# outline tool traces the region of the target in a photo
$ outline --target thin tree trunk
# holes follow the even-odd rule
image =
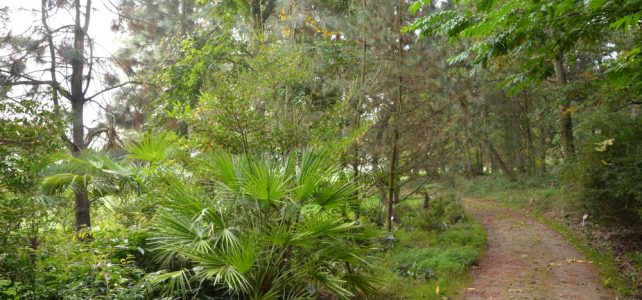
[[[396,185],[395,179],[396,167],[398,158],[397,151],[398,131],[396,127],[393,133],[392,148],[390,160],[388,183],[388,195],[387,208],[386,229],[390,232],[392,231],[393,211],[394,205],[395,183]]]
[[[51,79],[54,84],[58,82],[57,80],[56,65],[55,47],[53,41],[52,31],[48,25],[47,18],[48,18],[47,9],[47,0],[42,0],[41,5],[41,18],[45,32],[48,45],[49,53],[51,57],[50,68],[50,73]],[[58,109],[59,107],[59,98],[57,89],[52,87],[52,98],[55,108]]]
[[[512,97],[513,115],[514,117],[512,127],[513,129],[515,161],[517,170],[521,173],[526,173],[525,162],[523,145],[522,130],[521,126],[522,120],[521,109],[518,97]]]
[[[359,128],[360,124],[361,114],[361,107],[366,100],[365,82],[366,68],[366,64],[367,44],[365,34],[365,24],[362,31],[364,35],[362,38],[362,46],[361,69],[359,82],[359,86],[361,93],[355,106],[355,119],[354,123],[355,128]],[[355,180],[359,177],[360,158],[359,160],[360,151],[358,142],[355,142],[354,146],[353,171],[353,176]],[[357,189],[355,197],[358,202],[354,217],[355,221],[360,219],[360,198],[359,192]],[[362,0],[362,8],[366,9],[365,8],[365,0]]]
[[[531,124],[528,112],[529,112],[529,99],[525,97],[524,102],[524,111],[523,113],[524,127],[526,138],[528,154],[527,153],[528,166],[528,170],[529,174],[535,174],[535,152]]]
[[[389,171],[388,185],[388,195],[386,228],[390,233],[392,230],[393,207],[395,200],[396,183],[395,179],[398,156],[399,122],[403,93],[402,85],[403,81],[401,69],[403,60],[403,42],[401,30],[402,18],[403,10],[402,12],[403,1],[398,1],[396,9],[397,11],[397,22],[396,27],[399,33],[397,43],[397,97],[394,109],[394,120],[392,140],[392,147]]]
[[[431,195],[427,192],[424,192],[424,196],[422,205],[422,209],[426,210],[427,209],[429,208],[430,196]]]
[[[546,123],[544,118],[542,115],[541,119],[540,132],[540,175],[544,176],[547,172],[546,163],[546,154],[547,150],[546,141],[546,136],[547,132]]]
[[[572,113],[570,110],[571,102],[569,98],[565,96],[563,103],[559,106],[560,120],[560,124],[561,142],[563,150],[564,158],[569,159],[573,158],[575,154],[572,118]],[[554,67],[557,84],[562,88],[566,85],[568,81],[563,59],[563,53],[559,52],[556,56],[554,62]]]
[[[484,175],[484,162],[482,156],[482,152],[479,150],[479,146],[475,146],[475,175],[477,176]]]

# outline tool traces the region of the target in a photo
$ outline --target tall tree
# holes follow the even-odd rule
[[[559,0],[546,2],[520,1],[465,1],[455,8],[438,14],[429,15],[416,21],[411,28],[422,30],[423,35],[443,34],[453,37],[460,37],[476,39],[472,46],[451,58],[451,62],[455,63],[470,59],[474,62],[473,73],[486,66],[496,58],[510,55],[521,58],[521,71],[506,79],[506,84],[518,88],[523,87],[527,82],[544,80],[552,75],[558,85],[559,97],[560,135],[564,156],[568,159],[574,157],[575,149],[572,115],[575,110],[572,103],[575,99],[570,95],[567,59],[580,45],[589,45],[597,43],[601,34],[609,25],[615,19],[635,13],[635,1],[626,1],[626,5],[621,6],[612,1],[581,1]],[[422,0],[413,5],[417,9],[421,6]]]
[[[17,98],[32,97],[51,102],[54,111],[62,112],[69,108],[71,115],[70,137],[62,136],[73,155],[77,156],[90,145],[93,140],[105,131],[99,130],[86,130],[85,119],[85,106],[90,102],[95,102],[100,95],[130,83],[124,82],[112,81],[96,89],[94,83],[99,75],[107,75],[106,70],[97,67],[109,62],[105,59],[94,56],[94,39],[88,34],[92,10],[92,0],[86,0],[85,4],[78,0],[67,2],[41,0],[40,13],[40,22],[33,25],[35,36],[21,35],[16,36],[8,35],[0,46],[10,54],[2,58],[0,73],[0,85],[10,89],[4,97]],[[75,225],[78,230],[91,227],[90,202],[85,187],[80,183],[74,191],[75,205]],[[62,11],[70,13],[73,17],[70,23],[52,27],[54,16]],[[67,101],[62,103],[61,98]],[[61,21],[57,16],[56,21]]]

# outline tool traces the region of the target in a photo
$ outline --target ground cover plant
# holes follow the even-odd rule
[[[483,228],[472,219],[464,210],[458,198],[451,194],[445,194],[434,199],[426,209],[421,209],[421,199],[410,200],[406,204],[409,212],[402,220],[406,220],[395,234],[395,239],[390,241],[386,251],[379,256],[380,265],[378,269],[382,276],[381,298],[406,299],[438,299],[462,296],[471,280],[469,273],[471,269],[483,255],[486,244],[486,237]]]

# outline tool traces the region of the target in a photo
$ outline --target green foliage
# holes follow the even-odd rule
[[[427,209],[419,209],[415,207],[407,206],[407,210],[398,205],[396,212],[402,219],[410,221],[405,226],[413,227],[428,231],[445,229],[458,223],[466,221],[467,216],[463,207],[459,199],[452,193],[444,193],[433,199],[431,199]]]
[[[158,163],[164,161],[168,158],[168,155],[175,143],[177,138],[175,134],[169,133],[155,133],[147,132],[142,135],[140,142],[134,141],[128,145],[127,149],[129,158],[136,160],[141,160],[150,163]]]
[[[455,39],[463,38],[473,41],[472,45],[449,59],[451,65],[470,61],[473,65],[470,73],[477,73],[490,64],[501,65],[500,58],[516,61],[520,66],[521,70],[504,83],[508,87],[519,91],[530,81],[542,81],[553,73],[550,62],[557,56],[561,56],[583,47],[593,47],[595,52],[608,61],[613,52],[606,45],[609,38],[618,42],[624,36],[637,41],[640,37],[627,33],[636,29],[641,15],[639,11],[640,0],[612,1],[584,1],[562,0],[542,2],[525,0],[521,1],[475,1],[458,2],[457,7],[427,14],[408,26],[405,31],[420,30],[423,36],[443,35]],[[607,79],[617,87],[636,95],[642,94],[639,83],[642,75],[639,67],[642,62],[639,47],[623,42],[620,51],[614,61],[604,64],[599,68],[606,68]],[[412,7],[416,11],[422,1],[417,1]],[[613,30],[621,29],[624,33]]]
[[[49,195],[59,194],[67,189],[87,191],[92,199],[99,200],[105,196],[117,194],[126,194],[133,190],[138,188],[138,183],[135,179],[132,171],[126,167],[120,165],[105,154],[89,151],[85,151],[77,157],[62,153],[55,154],[50,157],[51,161],[50,166],[43,172],[47,175],[43,178],[42,184],[42,188],[45,193]]]
[[[165,179],[169,193],[163,195],[163,208],[154,225],[155,236],[152,243],[166,271],[152,276],[153,282],[162,283],[168,294],[179,293],[184,295],[227,296],[258,299],[281,297],[314,296],[317,292],[328,291],[342,299],[352,297],[358,293],[372,293],[373,281],[365,271],[369,267],[365,256],[371,234],[357,224],[346,219],[346,214],[354,199],[355,185],[337,177],[337,169],[327,155],[307,152],[301,155],[300,164],[294,154],[285,161],[256,157],[234,157],[224,154],[205,159],[210,161],[203,175],[215,182],[207,190],[188,180],[171,177]]]
[[[42,235],[51,232],[57,217],[54,211],[60,206],[58,199],[42,195],[39,191],[40,172],[47,163],[48,153],[59,151],[62,147],[62,141],[55,138],[63,133],[63,118],[58,116],[47,107],[36,101],[29,100],[17,101],[4,99],[0,99],[0,225],[0,294],[0,298],[12,299],[29,292],[30,284],[38,275],[38,270],[34,265],[38,248],[43,241]]]
[[[145,271],[141,262],[148,258],[149,253],[141,238],[135,237],[146,234],[136,229],[120,229],[116,225],[106,230],[96,229],[92,231],[93,239],[89,242],[74,242],[75,234],[50,231],[41,247],[33,248],[28,253],[25,261],[13,267],[18,267],[8,273],[8,278],[0,277],[0,294],[9,298],[86,299],[144,299],[152,290],[148,288],[144,279]],[[4,257],[7,261],[12,261],[10,257]],[[13,272],[23,271],[23,274]]]
[[[607,220],[614,217],[624,221],[638,218],[642,218],[642,140],[638,137],[642,136],[642,118],[609,114],[605,116],[601,114],[592,117],[592,128],[596,134],[590,136],[582,148],[579,159],[563,173],[565,179],[579,189],[583,200],[582,205],[588,208],[597,217],[603,217]]]
[[[383,277],[382,292],[391,298],[432,299],[455,296],[463,291],[468,279],[467,272],[482,256],[486,243],[486,236],[482,227],[466,219],[456,224],[434,231],[427,231],[421,228],[406,227],[395,233],[399,242],[382,256],[381,265],[387,269],[379,271]],[[435,293],[438,286],[440,290],[440,294]],[[409,223],[418,223],[418,219]],[[420,214],[413,218],[421,218]]]

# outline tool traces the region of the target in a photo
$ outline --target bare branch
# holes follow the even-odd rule
[[[85,33],[87,38],[89,42],[90,47],[90,55],[88,60],[89,64],[88,69],[88,74],[83,93],[84,96],[87,92],[92,78],[93,64],[93,55],[94,49],[93,40],[88,36],[86,32]]]
[[[85,98],[87,100],[85,101],[90,101],[94,98],[106,92],[122,87],[129,84],[142,84],[141,82],[129,81],[109,87],[102,90],[90,96]]]
[[[82,28],[84,33],[86,34],[87,33],[90,19],[91,7],[91,0],[87,0],[86,7],[85,18],[83,28]]]
[[[95,137],[99,136],[99,135],[108,131],[108,129],[104,127],[97,127],[93,128],[89,128],[84,142],[86,148],[90,147],[89,146],[93,141]]]
[[[17,76],[25,80],[15,81],[8,81],[0,82],[0,86],[6,86],[29,85],[48,85],[68,99],[71,100],[71,94],[67,91],[61,87],[59,83],[49,80],[39,80],[23,74],[18,74]],[[6,71],[0,69],[0,71],[11,75],[15,75],[10,72]]]

